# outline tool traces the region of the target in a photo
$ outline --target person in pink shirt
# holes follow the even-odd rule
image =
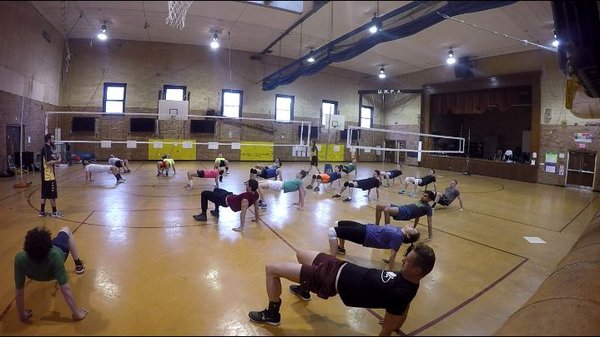
[[[194,187],[193,180],[194,177],[201,178],[214,178],[216,188],[219,187],[219,181],[222,182],[224,170],[222,167],[218,169],[210,169],[187,171],[187,175],[189,183],[185,185],[185,190],[193,190]]]

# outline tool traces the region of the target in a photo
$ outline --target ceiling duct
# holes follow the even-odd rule
[[[506,6],[514,3],[517,1],[433,1],[427,2],[415,1],[374,19],[381,24],[381,30],[376,34],[371,34],[368,29],[372,25],[372,21],[368,22],[361,26],[324,46],[320,47],[310,54],[316,62],[308,62],[309,54],[280,69],[262,80],[262,88],[266,91],[273,90],[278,86],[294,82],[298,77],[311,75],[317,73],[332,63],[347,61],[363,53],[378,44],[403,38],[412,35],[444,20],[442,15],[453,16],[481,11]]]

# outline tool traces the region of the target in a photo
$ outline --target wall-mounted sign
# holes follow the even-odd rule
[[[591,133],[587,132],[576,132],[573,137],[576,143],[591,143],[592,141],[592,137]]]

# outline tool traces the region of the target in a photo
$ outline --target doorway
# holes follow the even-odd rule
[[[21,127],[16,125],[6,125],[6,143],[7,167],[8,165],[8,156],[12,156],[13,164],[15,159],[14,156],[15,152],[19,152],[21,147],[20,148],[21,138]]]
[[[581,188],[592,189],[593,187],[596,158],[596,152],[576,150],[569,150],[569,154],[567,172],[567,185],[576,186]]]

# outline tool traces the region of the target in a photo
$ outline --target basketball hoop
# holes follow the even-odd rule
[[[186,14],[188,9],[191,5],[193,1],[168,1],[168,16],[166,19],[166,23],[172,27],[177,28],[181,31],[184,27]]]

